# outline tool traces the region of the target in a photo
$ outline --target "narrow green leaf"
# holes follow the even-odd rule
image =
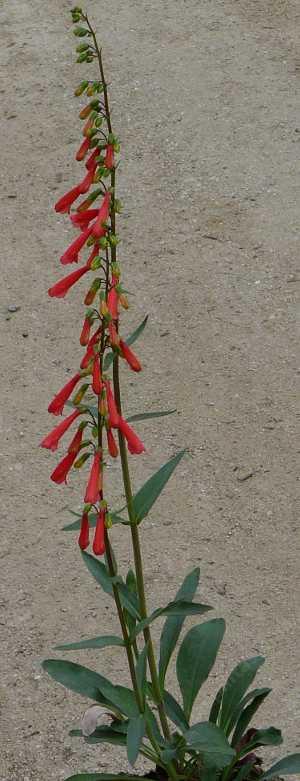
[[[43,668],[53,679],[67,688],[83,696],[91,699],[101,704],[110,705],[110,701],[102,692],[102,686],[107,680],[98,673],[75,663],[69,661],[53,659],[47,659],[42,663]]]
[[[76,642],[58,645],[53,648],[56,650],[69,650],[92,649],[101,649],[106,647],[115,646],[124,646],[124,641],[120,638],[116,636],[106,635],[108,636],[100,636],[92,638],[86,639]]]
[[[140,714],[135,718],[130,719],[128,724],[127,737],[127,756],[129,762],[133,767],[135,763],[138,756],[140,747],[145,733],[145,720],[144,716]]]
[[[179,728],[183,733],[189,728],[189,724],[182,709],[180,705],[172,695],[168,691],[164,690],[163,693],[163,698],[167,715],[174,724],[179,727]]]
[[[215,768],[219,771],[229,764],[235,756],[235,752],[229,744],[222,730],[218,727],[210,722],[203,722],[195,725],[188,730],[184,736],[188,746],[202,755],[203,760],[205,767]]]
[[[147,323],[148,319],[148,314],[142,322],[125,340],[126,344],[129,345],[133,344],[139,337],[142,333]],[[113,362],[115,355],[112,351],[105,356],[104,361],[104,371],[107,371]]]
[[[160,645],[159,674],[161,685],[163,686],[168,666],[173,652],[175,648],[184,622],[185,616],[169,616],[165,623],[161,634]],[[197,567],[185,577],[182,585],[176,594],[175,601],[192,601],[198,587],[200,574],[200,569]]]
[[[115,705],[115,707],[122,713],[131,718],[138,716],[138,710],[134,692],[130,689],[126,687],[112,684],[108,679],[103,679],[101,686],[101,690],[106,698]]]
[[[230,733],[230,726],[232,729],[232,718],[234,713],[242,698],[254,679],[259,668],[265,661],[263,656],[257,656],[241,662],[234,669],[229,676],[224,689],[219,723],[226,735]]]
[[[171,410],[151,412],[145,413],[138,413],[130,416],[126,418],[127,422],[132,423],[130,422],[135,422],[139,421],[148,420],[165,416],[172,414],[173,414],[178,410],[174,409],[171,409]]]
[[[245,708],[242,708],[240,715],[237,721],[235,730],[232,739],[231,743],[234,747],[238,744],[246,731],[253,717],[264,700],[272,690],[269,688],[263,688],[261,689],[257,689],[248,694],[253,694],[252,695],[250,704]]]
[[[108,743],[114,745],[126,746],[126,734],[123,734],[107,726],[99,726],[89,737],[83,735],[81,730],[73,730],[69,732],[70,736],[75,737],[82,737],[86,743],[91,744]]]
[[[82,557],[85,564],[89,571],[95,579],[105,592],[111,596],[113,596],[113,591],[112,580],[110,576],[104,563],[100,561],[93,556],[89,554],[85,551],[82,551]]]
[[[146,482],[133,498],[133,509],[137,524],[147,515],[177,466],[186,451],[182,449],[176,456],[172,458],[149,479]]]
[[[212,723],[218,724],[217,723],[220,709],[222,700],[223,692],[223,687],[221,687],[218,691],[212,705],[209,716],[209,721]]]
[[[147,675],[147,661],[148,645],[147,643],[139,654],[136,666],[136,676],[138,687],[144,702],[145,700],[145,693],[147,682],[146,673]]]
[[[213,666],[221,643],[225,632],[225,623],[223,619],[213,619],[191,629],[184,638],[179,651],[177,659],[177,676],[182,694],[184,711],[187,719],[189,720],[194,702],[202,685],[207,678]]]
[[[256,730],[255,734],[251,740],[240,750],[238,754],[238,758],[241,758],[246,755],[254,749],[263,746],[271,745],[272,746],[280,745],[283,741],[281,731],[273,726],[268,728],[259,730]]]
[[[125,606],[129,613],[136,619],[140,619],[140,614],[138,605],[138,601],[136,596],[123,582],[118,582],[118,589],[121,599],[122,605]]]
[[[164,615],[179,616],[183,616],[200,615],[212,609],[211,606],[199,603],[187,602],[183,601],[175,601],[170,603],[164,608],[158,608],[146,619],[144,619],[137,624],[130,639],[132,640],[156,619]]]
[[[300,752],[295,754],[289,755],[280,760],[275,764],[260,777],[260,781],[263,781],[277,777],[277,776],[286,775],[300,774]]]
[[[136,775],[130,775],[121,773],[117,774],[97,773],[81,773],[70,776],[63,781],[136,781]]]

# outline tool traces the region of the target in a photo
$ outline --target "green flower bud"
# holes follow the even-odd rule
[[[86,52],[82,52],[77,58],[77,63],[79,63],[87,61],[87,54]]]
[[[76,52],[80,53],[85,51],[89,49],[89,44],[87,43],[80,43],[76,48]]]
[[[108,241],[105,236],[101,237],[99,241],[99,245],[104,249],[108,246]]]
[[[93,271],[98,269],[101,267],[102,263],[100,256],[96,256],[91,263],[91,266],[90,266]]]
[[[102,117],[98,117],[97,115],[97,118],[95,120],[95,125],[97,128],[101,127],[103,121]]]
[[[117,235],[110,233],[108,239],[111,247],[115,247],[119,243],[119,239],[117,236]]]
[[[90,456],[92,454],[88,453],[84,453],[74,462],[73,467],[76,469],[80,469]]]
[[[78,87],[76,89],[74,93],[75,96],[81,96],[88,86],[89,82],[87,81],[82,81]]]
[[[83,37],[89,34],[89,30],[83,27],[79,26],[74,28],[73,33],[76,37]]]
[[[97,133],[97,128],[95,127],[93,127],[86,131],[86,137],[91,138],[93,138]]]

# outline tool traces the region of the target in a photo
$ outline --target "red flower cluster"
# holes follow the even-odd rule
[[[111,350],[126,361],[130,368],[137,373],[141,370],[141,363],[128,345],[119,335],[119,319],[120,307],[128,309],[128,302],[120,282],[120,270],[116,263],[113,248],[117,242],[113,232],[114,221],[110,218],[115,214],[114,188],[104,185],[109,175],[114,183],[115,154],[118,147],[111,134],[104,145],[102,132],[100,138],[96,138],[98,125],[94,124],[97,111],[101,112],[101,101],[94,101],[80,111],[80,118],[86,120],[83,130],[83,140],[76,154],[76,160],[81,161],[86,158],[86,174],[79,183],[59,199],[55,205],[56,212],[69,214],[71,223],[80,233],[60,257],[62,265],[78,263],[80,254],[90,247],[90,254],[82,266],[54,284],[48,292],[51,297],[63,298],[73,285],[86,274],[96,274],[84,298],[85,305],[92,307],[85,312],[79,340],[85,351],[79,369],[55,396],[49,405],[48,411],[55,415],[61,415],[75,388],[83,381],[73,399],[74,410],[42,440],[42,447],[55,451],[61,439],[78,416],[84,416],[64,456],[51,474],[51,480],[58,484],[66,483],[71,467],[80,468],[92,456],[90,472],[85,491],[80,533],[78,543],[83,550],[88,547],[90,540],[89,527],[89,512],[95,507],[97,517],[93,543],[93,553],[101,556],[105,550],[105,530],[107,523],[107,507],[104,496],[105,441],[109,457],[116,459],[119,453],[114,431],[126,441],[130,454],[141,454],[145,449],[142,442],[119,412],[109,378],[103,369],[105,352]],[[82,194],[88,197],[77,206],[77,210],[70,213],[71,208]],[[91,207],[100,196],[100,205]],[[97,184],[98,189],[91,191],[92,184]],[[86,429],[89,433],[89,439],[84,439]]]

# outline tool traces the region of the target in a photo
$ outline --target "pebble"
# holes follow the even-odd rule
[[[7,311],[11,313],[14,313],[20,310],[21,307],[17,305],[12,304],[7,307]]]

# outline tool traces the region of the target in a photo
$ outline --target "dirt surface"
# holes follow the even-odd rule
[[[210,683],[205,686],[194,715],[207,718],[210,697],[239,658],[264,653],[268,661],[258,681],[275,689],[262,711],[262,725],[272,723],[283,728],[288,750],[299,750],[299,693],[296,688],[299,639],[299,601],[297,505],[297,388],[299,373],[297,293],[299,289],[300,11],[296,0],[105,0],[88,0],[87,5],[101,36],[111,84],[114,126],[124,145],[118,188],[126,206],[121,226],[127,287],[133,292],[131,312],[124,316],[123,332],[128,333],[149,312],[149,324],[138,349],[145,370],[138,378],[123,370],[128,412],[177,407],[177,414],[151,425],[139,424],[148,454],[132,460],[136,487],[183,445],[190,451],[149,519],[143,525],[150,608],[173,596],[187,571],[200,562],[202,573],[201,597],[227,618],[227,637]],[[73,159],[79,136],[78,105],[72,92],[79,79],[68,15],[71,3],[62,0],[9,0],[1,3],[2,64],[1,121],[3,144],[1,174],[2,266],[1,307],[2,422],[1,451],[3,525],[1,543],[1,781],[51,781],[81,770],[116,770],[127,765],[109,747],[89,748],[67,735],[70,728],[77,726],[87,703],[51,682],[39,666],[57,642],[118,630],[111,602],[99,592],[81,563],[75,537],[60,531],[69,517],[63,507],[79,508],[82,480],[74,478],[68,488],[58,489],[48,479],[57,459],[37,446],[53,422],[46,412],[49,400],[77,368],[79,331],[82,314],[82,286],[61,302],[47,298],[47,289],[60,275],[59,257],[71,234],[66,220],[54,214],[53,201],[78,180],[78,166]],[[128,681],[120,650],[69,654],[118,681]],[[128,567],[130,549],[127,531],[117,527],[112,536],[124,572]],[[113,497],[121,499],[117,465],[110,470]]]

